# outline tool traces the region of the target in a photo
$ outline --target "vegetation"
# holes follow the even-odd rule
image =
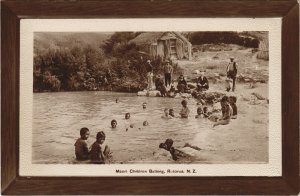
[[[244,35],[237,33],[239,32],[196,32],[186,35],[188,36],[190,41],[193,45],[210,44],[222,44],[220,43],[229,44],[234,44],[246,47],[254,48],[258,48],[259,46],[259,40],[255,37],[252,38],[243,34]]]
[[[150,68],[146,60],[150,60],[155,74],[163,72],[162,58],[150,59],[147,55],[140,52],[138,47],[133,43],[128,42],[140,33],[126,32],[113,34],[104,44],[97,46],[74,40],[69,41],[64,45],[61,41],[59,45],[56,44],[52,47],[47,48],[35,46],[34,67],[33,77],[34,79],[34,92],[55,91],[69,91],[92,90],[108,90],[132,92],[136,92],[143,89],[147,86],[146,81],[146,74]]]

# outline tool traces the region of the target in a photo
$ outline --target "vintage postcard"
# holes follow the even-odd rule
[[[20,175],[41,176],[206,176],[281,176],[281,19],[219,19],[111,19],[53,20],[33,19],[21,21],[20,110]]]

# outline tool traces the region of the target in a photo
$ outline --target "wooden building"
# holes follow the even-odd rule
[[[143,51],[144,52],[148,53],[151,57],[155,58],[160,57],[163,59],[167,59],[178,60],[183,59],[192,60],[192,45],[183,35],[178,32],[145,32],[143,33],[142,33],[131,41],[132,42],[136,43]]]

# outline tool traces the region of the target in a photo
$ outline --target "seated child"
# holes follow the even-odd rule
[[[174,111],[175,110],[171,108],[170,110],[169,108],[169,116],[174,117],[175,117]]]
[[[169,111],[168,108],[165,108],[164,110],[164,114],[161,118],[166,119],[170,119],[173,118],[169,115]]]
[[[217,122],[213,124],[213,127],[220,125],[224,125],[229,124],[232,114],[232,109],[229,103],[228,102],[228,98],[229,97],[225,96],[221,99],[220,105],[221,103],[222,111],[222,118],[218,119],[218,121]]]
[[[187,106],[187,101],[185,100],[184,99],[181,103],[183,107],[182,108],[179,114],[180,114],[181,118],[188,118],[189,113],[190,111],[188,107]]]
[[[117,127],[117,122],[114,118],[111,122],[111,126],[113,129]]]
[[[80,161],[88,160],[89,156],[88,146],[87,145],[86,141],[88,138],[90,133],[88,128],[84,127],[85,128],[81,128],[80,133],[80,139],[79,137],[74,145],[75,147],[75,152],[76,158],[79,162]]]
[[[201,118],[202,114],[204,116],[202,107],[198,107],[197,110],[197,116],[196,114],[195,118]]]
[[[237,98],[234,96],[230,96],[229,99],[229,103],[232,109],[233,113],[232,112],[232,117],[230,118],[235,119],[237,118],[237,108],[236,104]]]
[[[110,148],[106,145],[104,149],[104,151],[102,145],[104,142],[106,137],[104,132],[103,131],[99,131],[96,136],[96,140],[91,147],[90,156],[91,162],[97,164],[104,164],[109,161],[109,160],[111,157]]]

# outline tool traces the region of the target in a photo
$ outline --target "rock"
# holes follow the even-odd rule
[[[183,98],[191,98],[193,96],[191,94],[187,93],[182,93],[181,96]]]
[[[161,96],[159,91],[155,90],[151,90],[149,91],[143,90],[145,91],[138,91],[137,95],[139,96],[143,96],[154,97]]]
[[[214,73],[214,77],[220,79],[220,74],[218,73]]]
[[[215,103],[212,108],[212,112],[220,112],[222,109],[221,105],[218,101],[218,103]]]
[[[200,74],[200,71],[199,70],[195,70],[191,73],[196,74]]]
[[[258,93],[254,92],[250,94],[253,95],[259,100],[263,100],[267,99]]]
[[[147,91],[138,91],[137,96],[146,96],[147,95]]]
[[[187,84],[190,89],[194,89],[198,86],[194,83],[188,82]]]

